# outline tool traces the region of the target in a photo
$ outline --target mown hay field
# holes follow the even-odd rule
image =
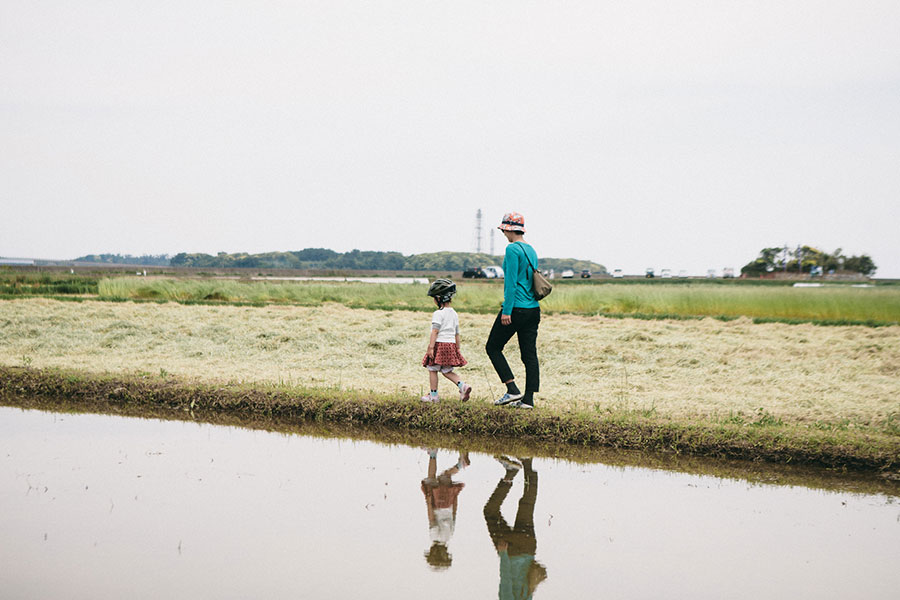
[[[900,435],[900,326],[881,327],[756,324],[745,318],[734,320],[647,320],[552,314],[543,317],[538,342],[543,384],[536,403],[545,410],[631,411],[676,419],[752,424],[795,423],[828,430],[860,429]],[[427,375],[420,362],[428,340],[429,313],[349,308],[333,302],[311,307],[294,305],[222,306],[94,301],[81,303],[35,298],[0,301],[0,364],[182,378],[206,382],[241,382],[349,389],[414,399],[426,389]],[[458,372],[475,387],[474,402],[490,402],[502,389],[482,349],[494,315],[460,312],[462,351],[470,363]],[[506,349],[515,374],[525,382],[514,340]],[[454,401],[454,388],[442,378],[440,390],[447,401]]]

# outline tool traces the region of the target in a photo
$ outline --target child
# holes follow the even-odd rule
[[[435,570],[451,567],[452,557],[448,550],[448,544],[453,534],[455,527],[459,492],[464,488],[464,483],[452,481],[452,477],[470,464],[468,452],[460,450],[458,462],[453,466],[445,470],[441,474],[437,474],[437,449],[430,447],[427,451],[429,456],[428,473],[426,478],[422,480],[421,488],[425,496],[432,546],[425,554],[426,560]]]
[[[466,361],[459,351],[459,330],[458,315],[450,305],[456,290],[455,284],[450,279],[437,279],[430,286],[427,294],[433,298],[438,310],[434,311],[432,318],[432,328],[427,352],[421,364],[429,370],[430,393],[420,399],[426,402],[437,402],[439,399],[437,390],[438,386],[438,372],[457,385],[461,402],[468,400],[472,391],[472,387],[463,382],[453,371],[454,367],[467,365]]]

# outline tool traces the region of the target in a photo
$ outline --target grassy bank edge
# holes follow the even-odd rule
[[[346,425],[378,426],[410,431],[459,434],[634,450],[663,452],[788,464],[814,465],[864,472],[896,473],[900,464],[900,437],[855,431],[822,431],[791,424],[747,425],[679,421],[628,411],[608,413],[583,412],[521,411],[474,402],[430,405],[404,398],[328,388],[291,388],[274,385],[220,385],[157,377],[0,366],[0,397],[30,396],[64,398],[71,402],[100,403],[110,407],[144,407],[174,411],[275,417]]]

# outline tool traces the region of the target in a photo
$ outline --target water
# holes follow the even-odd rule
[[[429,488],[436,510],[430,512],[422,486],[432,463],[426,448],[288,434],[188,422],[58,413],[0,407],[0,597],[6,598],[460,598],[523,597],[533,591],[533,598],[896,598],[900,580],[900,501],[895,493],[855,493],[773,485],[653,469],[578,463],[535,456],[529,476],[520,468],[509,484],[500,481],[508,473],[494,456],[477,452],[462,453],[462,468]],[[461,462],[458,449],[437,450],[434,476]]]

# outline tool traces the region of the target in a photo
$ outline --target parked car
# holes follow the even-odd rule
[[[573,278],[574,276],[574,271],[571,269],[564,269],[561,273],[561,277],[564,278]]]
[[[665,268],[661,270],[661,277],[664,278],[671,278],[672,276],[671,270],[667,268]]]
[[[707,278],[715,278],[717,277],[716,270],[714,269],[709,269],[707,272]]]
[[[612,276],[614,278],[623,278],[624,276],[622,269],[614,269]]]
[[[590,270],[586,269],[585,269],[581,271],[580,277],[583,278],[591,278],[592,274]]]
[[[487,278],[504,278],[504,273],[501,267],[496,265],[488,266],[481,268],[485,273]]]
[[[688,273],[687,270],[680,270],[678,274],[679,279],[680,278],[684,278],[688,277]]]
[[[647,268],[645,272],[645,277],[648,278],[654,278],[655,276],[655,272],[653,268]]]
[[[725,278],[734,278],[734,269],[732,268],[724,268],[722,277]]]
[[[481,267],[469,267],[464,270],[462,274],[462,278],[487,278],[487,275]]]

